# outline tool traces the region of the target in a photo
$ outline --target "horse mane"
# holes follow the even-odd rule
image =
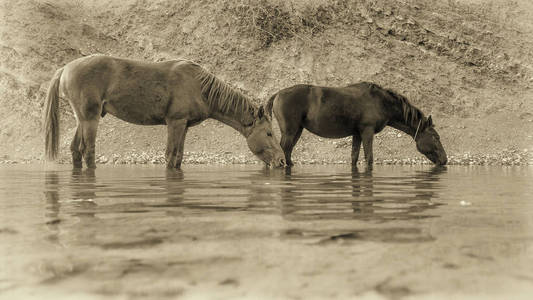
[[[424,118],[424,114],[416,107],[409,102],[403,95],[397,93],[392,90],[384,88],[376,84],[372,83],[366,83],[372,88],[376,88],[384,92],[395,102],[400,104],[402,113],[403,120],[405,124],[413,128],[417,128],[422,120],[422,127],[425,122]]]
[[[195,77],[200,81],[202,92],[202,94],[210,109],[224,113],[239,115],[244,123],[252,122],[246,117],[252,116],[256,108],[251,99],[250,99],[242,93],[216,77],[198,64],[195,65],[198,66],[198,71]]]

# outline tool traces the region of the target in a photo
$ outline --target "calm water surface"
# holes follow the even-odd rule
[[[182,172],[168,171],[161,166],[101,166],[95,171],[73,171],[67,166],[20,165],[0,167],[0,298],[5,299],[188,299],[310,299],[339,298],[384,299],[515,298],[532,299],[533,295],[533,167],[452,167],[445,168],[376,166],[372,172],[343,166],[299,166],[290,170],[266,170],[258,166],[185,166]]]

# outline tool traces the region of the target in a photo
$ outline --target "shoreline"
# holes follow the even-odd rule
[[[447,165],[470,166],[529,166],[533,165],[533,158],[528,150],[507,149],[497,154],[486,154],[486,155],[466,153],[449,155]],[[185,152],[183,163],[185,165],[207,165],[211,164],[222,165],[253,165],[263,163],[251,155],[240,155],[221,153]],[[100,165],[161,165],[165,164],[165,159],[163,154],[147,154],[145,151],[140,153],[133,153],[125,155],[115,154],[111,157],[101,155],[97,157],[96,163]],[[434,164],[425,158],[420,156],[416,157],[392,158],[374,158],[374,165],[402,165],[406,166],[413,165],[432,165]],[[321,159],[309,158],[298,158],[294,159],[295,165],[335,165],[348,164],[352,163],[348,160],[329,157]],[[12,159],[4,159],[0,160],[0,165],[20,164],[43,163],[43,158],[34,158]],[[71,164],[70,158],[62,157],[56,160],[56,164]],[[364,159],[360,158],[357,165],[364,166]]]

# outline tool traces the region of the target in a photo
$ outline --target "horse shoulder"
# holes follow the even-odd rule
[[[364,82],[354,84],[341,88],[335,89],[338,94],[339,101],[343,101],[344,112],[350,115],[351,119],[355,122],[360,129],[371,127],[374,128],[374,132],[377,133],[383,130],[387,123],[387,115],[383,112],[381,99],[376,93],[374,85]]]
[[[280,107],[284,110],[293,111],[297,110],[300,111],[307,111],[312,103],[314,98],[313,91],[314,86],[308,85],[299,84],[283,90],[278,93],[279,103]]]
[[[172,88],[170,100],[167,113],[170,118],[185,118],[192,121],[190,125],[194,125],[208,118],[209,112],[209,106],[202,100],[201,87],[200,83],[196,77],[195,71],[197,71],[198,65],[185,60],[181,61],[177,61],[171,66],[170,70],[169,79],[172,83]]]

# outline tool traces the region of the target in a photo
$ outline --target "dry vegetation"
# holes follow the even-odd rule
[[[527,164],[533,145],[533,108],[531,87],[533,83],[533,39],[532,4],[527,1],[436,0],[284,1],[279,0],[155,1],[0,1],[0,90],[0,114],[0,159],[6,161],[41,159],[43,146],[39,130],[44,91],[55,69],[80,56],[98,53],[156,61],[183,56],[199,62],[223,79],[262,102],[279,89],[298,83],[307,83],[336,86],[363,80],[373,81],[402,93],[424,112],[433,114],[452,163],[502,164]],[[166,131],[163,127],[140,127],[107,116],[100,127],[97,149],[101,162],[161,162]],[[255,161],[241,138],[232,130],[214,121],[208,121],[190,131],[186,143],[186,163],[247,163]],[[302,162],[342,162],[349,159],[349,142],[345,140],[326,140],[305,133],[294,153],[295,160]],[[409,137],[388,128],[376,138],[376,157],[386,163],[418,163],[423,161]],[[69,161],[67,145],[73,132],[73,119],[67,104],[63,102],[62,137],[62,160]]]

